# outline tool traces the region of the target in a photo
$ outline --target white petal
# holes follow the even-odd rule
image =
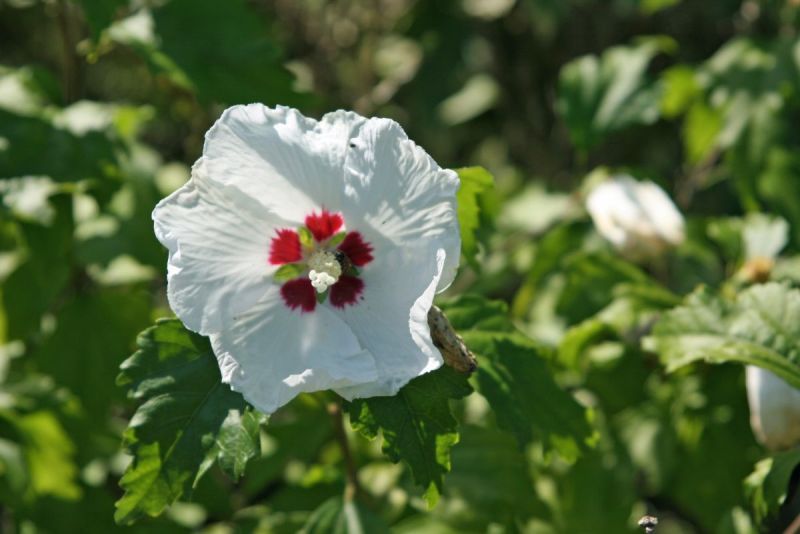
[[[642,210],[649,220],[651,225],[664,240],[673,245],[678,245],[684,241],[684,221],[683,217],[667,194],[659,186],[652,182],[640,182],[637,188],[637,196]]]
[[[747,394],[750,408],[750,418],[753,429],[760,442],[772,450],[786,449],[800,444],[800,391],[769,371],[755,366],[747,366],[746,371]]]
[[[394,395],[411,379],[440,367],[443,361],[440,353],[432,343],[427,320],[427,316],[446,264],[446,251],[440,248],[424,262],[418,261],[407,252],[423,252],[418,250],[395,249],[375,257],[376,269],[370,272],[364,271],[364,299],[356,305],[347,307],[339,312],[352,329],[362,346],[373,354],[378,372],[378,378],[372,383],[336,389],[337,393],[348,399],[373,396]],[[386,276],[384,269],[391,271],[391,276]]]
[[[357,136],[350,140],[346,162],[345,187],[346,196],[341,208],[349,227],[361,231],[369,241],[374,242],[380,236],[389,240],[393,246],[403,248],[425,246],[431,255],[425,260],[432,261],[438,248],[445,249],[446,258],[437,291],[444,290],[452,282],[457,270],[460,254],[460,237],[456,209],[455,195],[460,183],[455,172],[443,169],[422,149],[409,139],[397,123],[387,119],[371,119],[359,128]]]
[[[661,249],[665,243],[677,245],[684,240],[684,222],[683,217],[663,190],[653,182],[639,182],[627,175],[620,175],[595,187],[588,196],[586,206],[598,232],[619,249],[649,251],[653,252]]]
[[[236,319],[229,329],[211,336],[212,345],[222,371],[223,381],[230,384],[233,389],[242,393],[246,400],[265,413],[271,413],[300,393],[343,387],[375,380],[377,376],[375,363],[370,354],[363,350],[348,326],[327,307],[319,306],[312,312],[305,313],[289,310],[282,301],[277,286],[273,286],[266,297],[250,310]]]
[[[196,164],[190,181],[158,204],[153,212],[156,236],[163,245],[169,249],[168,274],[168,295],[170,306],[189,329],[206,335],[218,332],[231,322],[233,316],[249,309],[265,294],[272,282],[271,275],[275,268],[268,264],[269,238],[282,223],[262,206],[235,189],[212,181],[207,176],[205,165],[201,158]]]
[[[274,109],[258,104],[229,107],[206,135],[204,154],[210,176],[215,180],[236,186],[286,220],[300,222],[310,213],[321,208],[336,209],[343,195],[343,166],[348,140],[366,119],[354,113],[341,111],[329,114],[319,121],[304,117],[296,110],[280,106]]]
[[[606,239],[619,248],[625,247],[630,239],[630,228],[640,223],[644,216],[635,200],[635,192],[625,180],[611,180],[600,184],[593,189],[587,198],[586,205],[588,211],[598,232]]]

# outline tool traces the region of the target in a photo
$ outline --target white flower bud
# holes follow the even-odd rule
[[[757,439],[768,448],[774,450],[786,449],[800,444],[800,391],[769,371],[755,366],[746,366],[746,379],[747,393],[750,410],[750,422]]]
[[[674,204],[663,190],[653,182],[638,182],[629,176],[621,175],[598,185],[589,194],[586,203],[586,207],[598,232],[621,252],[636,257],[660,255],[666,247],[679,245],[684,239],[684,219]]]

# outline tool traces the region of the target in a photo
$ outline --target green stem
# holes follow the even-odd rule
[[[333,402],[328,405],[328,411],[332,418],[335,435],[342,453],[345,469],[346,481],[344,497],[346,501],[352,501],[361,491],[357,476],[357,468],[353,458],[344,425],[344,419],[340,403]]]

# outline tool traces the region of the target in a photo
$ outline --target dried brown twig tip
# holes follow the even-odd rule
[[[651,534],[655,533],[655,529],[658,523],[657,517],[649,515],[644,515],[638,522],[639,527],[643,527],[646,534]]]
[[[428,322],[433,343],[440,351],[446,364],[458,371],[464,373],[472,373],[477,367],[477,362],[474,356],[466,346],[463,340],[455,331],[447,318],[444,314],[441,309],[434,305],[430,309],[428,313]]]

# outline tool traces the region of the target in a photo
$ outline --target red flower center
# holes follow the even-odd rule
[[[278,229],[270,244],[269,262],[273,265],[290,266],[280,268],[276,274],[276,278],[280,273],[285,281],[281,287],[281,295],[287,307],[293,310],[299,309],[303,312],[312,312],[318,303],[329,297],[331,305],[340,309],[357,303],[361,298],[364,288],[364,282],[359,276],[359,268],[363,267],[373,260],[373,248],[358,231],[342,231],[345,222],[342,214],[329,212],[323,209],[320,213],[313,212],[305,218],[305,226],[297,230],[284,228]],[[341,268],[341,274],[336,282],[321,294],[312,284],[307,263],[315,253],[330,252],[335,256]]]

